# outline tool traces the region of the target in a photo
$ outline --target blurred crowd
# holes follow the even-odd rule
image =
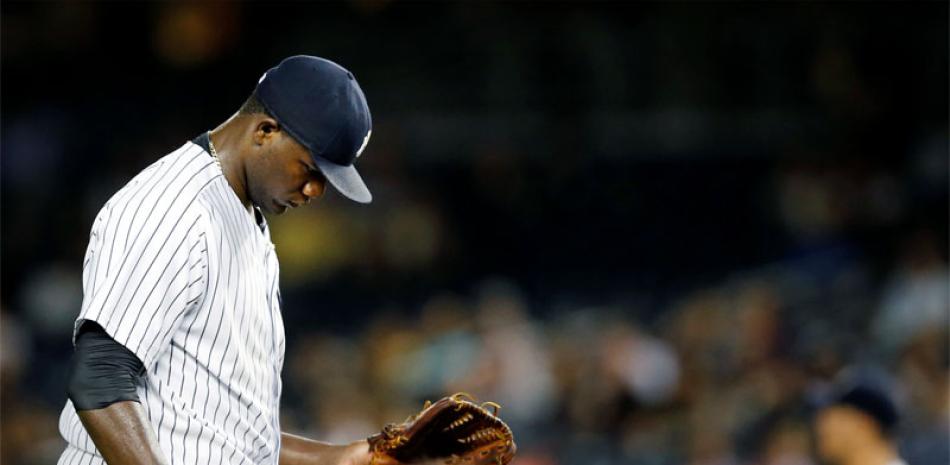
[[[517,464],[722,464],[804,465],[818,463],[812,453],[810,395],[847,369],[883,373],[901,412],[899,444],[909,464],[947,464],[950,409],[948,358],[948,270],[931,237],[911,237],[881,291],[848,270],[821,280],[794,266],[752,271],[686,294],[649,323],[634,317],[639,312],[625,306],[552,309],[543,320],[532,316],[538,311],[514,283],[500,279],[486,280],[467,294],[443,293],[431,296],[412,318],[385,312],[376,312],[354,338],[323,332],[310,333],[290,354],[286,371],[288,395],[297,400],[284,413],[284,427],[341,442],[370,434],[383,423],[407,417],[423,401],[461,390],[504,405],[500,415],[514,427],[521,448]]]
[[[936,235],[921,232],[908,236],[882,283],[874,283],[855,262],[820,277],[797,261],[738,272],[668,302],[661,311],[646,312],[630,302],[587,308],[562,303],[543,309],[510,279],[488,278],[466,292],[436,292],[414,309],[383,308],[369,313],[353,331],[342,333],[310,327],[294,334],[284,371],[283,429],[330,441],[346,442],[372,434],[387,422],[399,421],[417,410],[423,401],[460,391],[502,404],[501,416],[513,427],[519,446],[518,465],[665,464],[716,465],[815,465],[810,397],[848,369],[872,372],[885,379],[901,416],[897,434],[902,455],[913,465],[947,464],[950,409],[950,361],[948,351],[950,275]],[[25,323],[3,312],[3,462],[10,464],[52,463],[63,445],[55,430],[57,406],[42,403],[30,361],[42,358]],[[45,288],[36,297],[48,308],[56,308],[56,292]]]

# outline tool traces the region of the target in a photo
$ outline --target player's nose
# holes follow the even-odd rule
[[[325,181],[319,180],[308,180],[304,185],[302,192],[306,198],[308,203],[312,198],[322,196],[325,190],[326,186]]]

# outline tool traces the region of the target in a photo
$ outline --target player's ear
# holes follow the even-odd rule
[[[272,140],[275,135],[280,131],[280,127],[275,119],[269,117],[265,117],[258,120],[254,127],[253,138],[255,145],[262,145],[266,142]]]

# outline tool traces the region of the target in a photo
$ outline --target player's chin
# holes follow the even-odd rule
[[[266,206],[262,206],[262,209],[266,212],[270,214],[280,215],[286,211],[289,207],[272,198],[271,200]]]

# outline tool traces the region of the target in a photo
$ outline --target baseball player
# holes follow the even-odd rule
[[[856,384],[852,386],[838,387],[834,393],[822,402],[813,419],[817,453],[822,462],[838,465],[907,465],[899,455],[895,437],[899,416],[897,408],[885,390],[880,387],[869,384]]]
[[[278,284],[278,262],[263,213],[280,214],[322,195],[328,182],[349,199],[368,204],[372,197],[353,165],[371,139],[371,118],[365,97],[353,75],[332,61],[310,56],[293,56],[266,72],[239,111],[213,130],[195,138],[143,170],[108,200],[95,219],[83,265],[84,301],[74,329],[75,350],[67,385],[68,399],[58,426],[68,444],[59,461],[59,465],[122,464],[364,464],[371,458],[366,440],[344,445],[332,445],[283,433],[279,423],[280,376],[285,348]]]

